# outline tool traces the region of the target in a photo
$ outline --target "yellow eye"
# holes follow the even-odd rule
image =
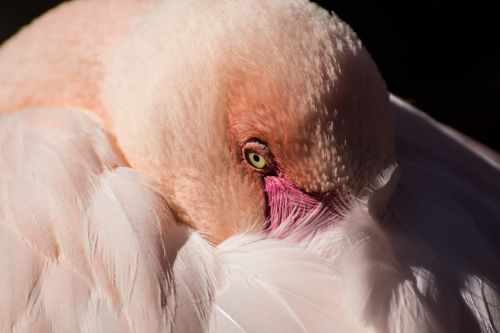
[[[250,165],[258,169],[262,169],[266,167],[266,161],[263,156],[253,151],[249,150],[247,150],[245,155],[247,160]]]

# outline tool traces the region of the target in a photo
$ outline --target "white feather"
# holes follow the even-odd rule
[[[262,236],[243,235],[231,238],[218,247],[225,262],[225,281],[218,293],[215,301],[213,331],[218,332],[325,332],[329,331],[350,332],[366,332],[343,307],[340,301],[341,290],[335,280],[335,275],[325,259],[292,243],[282,240],[266,239]]]
[[[150,332],[170,330],[181,313],[179,304],[196,299],[209,299],[213,287],[202,271],[210,262],[212,246],[198,236],[194,235],[185,227],[176,224],[165,200],[155,188],[154,183],[126,166],[94,119],[80,111],[59,109],[40,109],[13,113],[0,119],[0,146],[5,154],[0,155],[0,166],[3,171],[0,176],[0,211],[1,245],[0,264],[4,273],[0,278],[0,331],[5,332],[13,331],[96,332]],[[202,301],[191,308],[200,314],[196,325],[206,326],[207,308]],[[190,293],[180,290],[181,281],[189,286]],[[180,267],[190,267],[186,273]]]

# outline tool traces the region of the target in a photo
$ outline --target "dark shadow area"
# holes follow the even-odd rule
[[[394,2],[390,4],[378,2],[324,1],[317,2],[325,8],[332,10],[355,30],[375,60],[391,91],[409,101],[443,123],[447,124],[499,151],[500,147],[500,46],[497,42],[499,30],[493,4],[475,3],[456,3],[451,4],[436,2]]]

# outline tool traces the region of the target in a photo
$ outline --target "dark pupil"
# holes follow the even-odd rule
[[[259,155],[254,154],[253,157],[253,159],[255,162],[259,162],[260,160],[260,159]]]

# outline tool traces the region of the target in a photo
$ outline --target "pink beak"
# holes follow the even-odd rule
[[[279,234],[285,236],[305,223],[316,221],[320,219],[324,222],[329,222],[334,220],[345,206],[338,198],[335,194],[313,194],[302,191],[281,175],[276,176],[268,176],[264,177],[265,189],[267,204],[267,214],[268,222],[267,229],[273,231],[279,228],[283,228]]]

